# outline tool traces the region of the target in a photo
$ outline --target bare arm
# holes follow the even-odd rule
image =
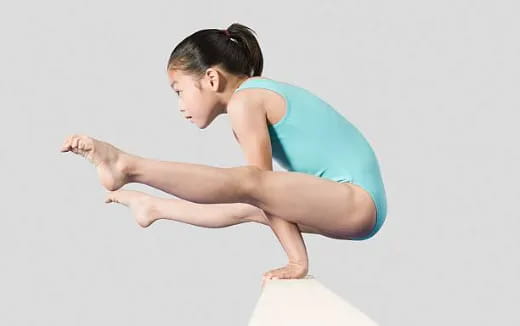
[[[267,119],[265,109],[261,103],[252,103],[239,93],[229,102],[227,111],[230,117],[234,135],[240,145],[249,164],[263,169],[272,171],[272,158],[271,145],[267,125]],[[266,213],[270,222],[270,226],[280,242],[288,256],[290,263],[296,263],[307,266],[308,261],[306,249],[300,230],[296,224],[283,219]]]

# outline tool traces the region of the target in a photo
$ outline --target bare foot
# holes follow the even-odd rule
[[[109,192],[106,198],[105,203],[115,202],[120,203],[130,208],[135,216],[137,222],[141,227],[145,228],[152,224],[155,220],[159,218],[158,213],[155,207],[154,202],[156,198],[142,192],[130,190],[117,190],[119,191]]]
[[[75,134],[67,138],[64,143],[61,152],[71,151],[88,159],[96,168],[102,185],[108,190],[113,191],[120,188],[128,182],[128,163],[131,159],[131,155],[119,149],[108,143],[100,141],[88,136]]]

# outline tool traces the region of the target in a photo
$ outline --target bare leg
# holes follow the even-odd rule
[[[91,160],[97,166],[101,181],[113,178],[111,182],[102,183],[116,189],[128,182],[137,182],[149,185],[189,201],[208,204],[225,203],[245,203],[258,207],[270,216],[277,216],[290,222],[309,226],[326,234],[335,234],[346,237],[358,237],[367,234],[371,229],[375,221],[375,208],[368,193],[359,191],[352,185],[339,183],[304,173],[280,171],[264,171],[252,166],[221,168],[198,164],[163,161],[143,158],[123,152],[111,145],[86,136],[78,136],[67,139],[61,151],[71,150]]]
[[[128,168],[128,183],[134,182],[148,185],[164,191],[177,197],[197,203],[232,203],[236,202],[247,203],[249,199],[246,193],[247,182],[252,182],[250,176],[252,171],[248,166],[225,168],[208,166],[200,164],[179,162],[165,161],[144,158],[137,156],[132,156]]]
[[[131,208],[138,224],[143,227],[147,227],[157,220],[162,219],[166,219],[185,223],[197,226],[209,228],[221,228],[247,222],[257,222],[269,226],[269,221],[262,210],[252,205],[240,203],[210,204],[200,204],[180,199],[171,199],[155,197],[142,192],[130,190],[118,190],[116,196],[109,196],[105,202],[117,202]],[[303,233],[318,233],[310,227],[302,225],[297,225]]]
[[[271,216],[277,216],[298,225],[306,225],[320,233],[334,238],[357,237],[369,232],[375,222],[375,215],[370,216],[369,209],[376,210],[367,193],[363,198],[348,185],[302,173],[281,171],[264,171],[252,166],[246,166],[226,168],[215,167],[199,164],[164,161],[133,156],[128,165],[128,182],[136,182],[148,185],[189,201],[202,204],[233,203],[242,203],[254,206]],[[365,212],[356,211],[365,203]]]

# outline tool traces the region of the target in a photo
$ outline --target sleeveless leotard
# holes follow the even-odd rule
[[[255,77],[245,81],[236,90],[251,88],[259,88],[271,90],[283,97],[286,104],[286,112],[282,119],[273,125],[267,124],[271,143],[273,159],[281,166],[290,171],[295,171],[309,174],[339,182],[348,182],[358,185],[366,190],[370,195],[376,206],[376,224],[370,235],[352,240],[361,240],[370,238],[380,229],[385,220],[387,211],[386,194],[377,158],[369,143],[356,127],[330,105],[304,88],[262,77]]]

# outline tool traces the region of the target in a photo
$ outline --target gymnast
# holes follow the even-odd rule
[[[301,233],[316,234],[335,239],[364,240],[374,236],[380,229],[386,217],[386,196],[377,158],[369,143],[355,126],[324,100],[302,87],[261,76],[263,67],[263,55],[253,30],[239,23],[233,23],[226,29],[208,29],[200,30],[185,38],[173,50],[166,65],[166,74],[171,87],[178,97],[178,106],[183,117],[201,129],[206,128],[219,114],[228,114],[233,135],[244,154],[247,164],[234,167],[214,167],[206,165],[150,159],[126,152],[110,144],[86,135],[74,134],[65,139],[60,152],[70,151],[87,159],[95,166],[101,183],[108,191],[105,203],[115,202],[129,207],[140,227],[147,227],[159,219],[167,219],[208,228],[220,228],[247,222],[257,222],[270,227],[287,254],[288,262],[285,266],[264,273],[262,280],[303,278],[307,275],[309,266],[306,248]],[[119,189],[128,183],[142,183],[172,194],[178,198],[161,198],[137,191]],[[287,171],[273,171],[272,164],[273,158]]]

